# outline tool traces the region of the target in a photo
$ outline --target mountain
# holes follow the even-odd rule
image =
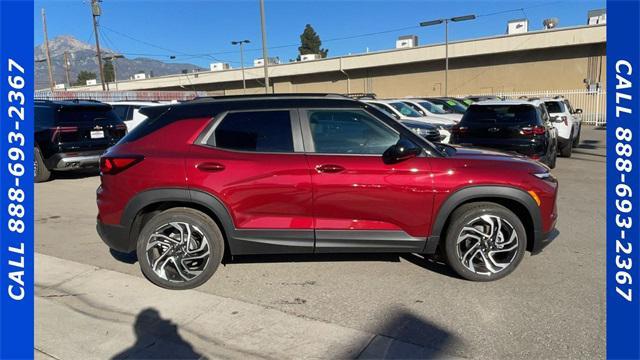
[[[99,69],[96,55],[95,46],[81,41],[71,36],[59,36],[49,40],[49,47],[51,56],[54,81],[58,84],[66,83],[66,77],[64,65],[64,53],[69,51],[70,67],[70,80],[74,83],[80,70],[96,73],[99,80]],[[153,59],[141,57],[133,58],[125,58],[116,59],[117,75],[118,80],[127,80],[136,73],[144,72],[148,75],[157,76],[179,74],[185,69],[189,71],[202,69],[194,64],[182,63],[168,63]],[[35,62],[35,89],[49,88],[49,83],[47,66],[46,62]],[[34,47],[34,54],[35,60],[46,59],[46,54],[44,44]],[[117,52],[110,49],[101,47],[103,57]]]

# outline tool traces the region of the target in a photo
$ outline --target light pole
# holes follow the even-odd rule
[[[112,63],[114,71],[114,80],[116,91],[118,91],[117,72],[117,68],[115,59],[124,58],[124,56],[122,55],[112,55],[103,58],[104,60],[108,60]]]
[[[241,70],[242,74],[243,94],[246,94],[246,89],[245,72],[244,67],[243,48],[244,44],[247,44],[251,42],[248,40],[241,40],[239,41],[232,41],[231,44],[234,45],[239,45],[240,49]]]
[[[456,22],[471,20],[475,19],[477,15],[464,15],[466,16],[461,16],[443,19],[439,19],[430,21],[422,22],[419,25],[423,27],[437,25],[444,23],[445,25],[445,71],[444,94],[446,96],[448,96],[448,70],[449,66],[448,47],[448,25],[449,21]]]
[[[265,13],[264,0],[260,0],[261,29],[262,37],[263,57],[264,67],[265,89],[265,93],[268,94],[269,92],[269,86],[268,63],[267,39],[266,34],[266,24]]]

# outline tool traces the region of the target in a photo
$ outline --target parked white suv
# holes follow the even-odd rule
[[[409,121],[426,123],[435,127],[443,138],[440,142],[445,143],[449,142],[451,134],[451,129],[455,123],[451,120],[429,116],[425,116],[412,108],[412,107],[400,100],[363,100],[363,101],[376,106],[387,112],[400,121]]]
[[[127,127],[128,132],[129,132],[145,120],[147,117],[138,111],[143,107],[164,105],[161,103],[154,102],[136,101],[118,101],[116,102],[108,102],[112,107],[114,111],[119,118],[124,121]]]
[[[558,145],[559,155],[563,157],[570,157],[572,152],[572,148],[577,147],[580,141],[581,123],[581,118],[582,110],[573,108],[568,100],[560,97],[549,99],[543,99],[554,126],[558,131]]]

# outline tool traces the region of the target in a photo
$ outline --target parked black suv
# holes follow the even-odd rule
[[[35,100],[35,107],[34,182],[42,182],[48,180],[51,175],[51,171],[65,171],[98,166],[100,157],[106,149],[118,142],[127,132],[125,123],[117,117],[110,105],[95,101],[87,100],[69,100],[59,101]]]
[[[531,101],[521,100],[507,100],[505,101],[485,101],[470,105],[460,122],[452,130],[451,143],[467,146],[474,146],[492,148],[507,151],[513,151],[539,161],[547,165],[551,168],[555,167],[557,155],[557,129],[552,125],[551,120],[544,103],[538,100]]]

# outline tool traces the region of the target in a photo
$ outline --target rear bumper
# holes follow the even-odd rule
[[[78,152],[68,153],[57,153],[47,160],[47,166],[50,170],[65,171],[73,170],[82,168],[97,167],[99,166],[99,161],[100,157],[104,152],[106,150],[99,150],[95,151]]]
[[[96,227],[98,233],[101,238],[111,249],[124,253],[129,253],[135,250],[135,244],[132,244],[129,238],[129,233],[128,229],[120,225],[115,225],[105,224],[98,220]]]

